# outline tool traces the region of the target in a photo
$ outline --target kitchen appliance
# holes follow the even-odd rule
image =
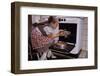
[[[58,43],[54,45],[53,46],[53,52],[55,56],[62,58],[66,58],[67,56],[68,60],[70,58],[78,58],[78,54],[79,55],[82,48],[82,27],[83,23],[82,25],[82,19],[78,17],[57,17],[60,18],[59,21],[59,30],[69,31],[71,34],[67,36],[60,36],[59,39]]]
[[[67,44],[65,42],[59,41],[59,42],[54,44],[54,48],[65,49],[67,48]]]
[[[71,33],[69,36],[65,37],[66,36],[61,36],[59,37],[59,41],[62,41],[63,42],[68,46],[68,45],[72,47],[67,47],[66,49],[70,49],[68,51],[70,52],[68,53],[74,54],[78,54],[80,51],[82,47],[82,18],[78,17],[58,17],[59,19],[59,31],[61,29],[66,31],[70,31]]]

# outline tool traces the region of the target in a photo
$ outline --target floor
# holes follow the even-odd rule
[[[87,50],[82,50],[79,56],[79,58],[87,58],[88,57],[88,53]]]

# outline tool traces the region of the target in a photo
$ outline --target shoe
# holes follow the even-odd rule
[[[57,57],[53,55],[53,56],[50,57],[52,58],[57,58]]]

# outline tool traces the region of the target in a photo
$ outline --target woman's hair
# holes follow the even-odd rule
[[[54,16],[50,16],[48,19],[48,23],[52,23],[51,22],[55,23],[56,22],[56,18]]]

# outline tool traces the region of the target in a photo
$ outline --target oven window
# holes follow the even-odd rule
[[[71,33],[68,37],[64,37],[64,36],[59,37],[59,41],[69,42],[70,43],[74,43],[75,44],[76,43],[77,31],[77,24],[73,23],[59,23],[59,29],[61,29],[66,30],[71,32]]]

